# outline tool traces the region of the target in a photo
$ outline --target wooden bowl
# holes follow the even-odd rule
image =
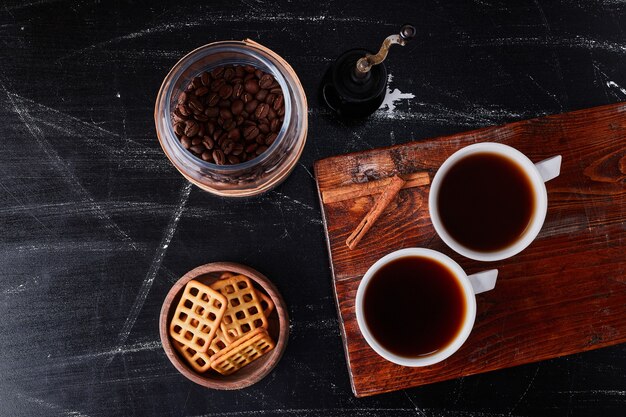
[[[164,300],[160,315],[159,326],[161,342],[167,356],[177,370],[190,380],[204,387],[221,390],[232,390],[244,388],[254,384],[270,373],[282,357],[287,343],[289,332],[289,322],[288,313],[283,298],[269,279],[254,269],[237,263],[217,262],[200,266],[188,272],[174,284]],[[202,374],[195,372],[173,347],[172,340],[169,336],[169,324],[174,314],[184,288],[189,281],[193,279],[207,285],[211,284],[217,280],[222,272],[230,272],[247,276],[252,280],[257,291],[261,291],[270,297],[275,304],[275,308],[268,318],[268,332],[277,345],[272,351],[230,375],[224,376],[212,370]]]

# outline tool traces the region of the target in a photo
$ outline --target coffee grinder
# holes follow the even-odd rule
[[[388,36],[383,42],[377,54],[365,49],[359,48],[349,50],[340,55],[337,59],[327,70],[320,86],[320,96],[327,106],[341,117],[358,119],[366,117],[378,109],[383,102],[387,91],[387,83],[388,79],[386,67],[383,63],[391,46],[396,45],[404,46],[417,34],[414,26],[406,24],[402,26],[399,33]]]

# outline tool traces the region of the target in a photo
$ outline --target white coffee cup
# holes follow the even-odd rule
[[[437,233],[446,244],[456,252],[468,258],[483,261],[495,261],[508,258],[522,251],[536,238],[543,225],[547,210],[547,194],[545,183],[559,175],[562,158],[558,155],[534,164],[521,152],[507,145],[496,143],[485,142],[467,146],[452,154],[441,166],[437,172],[431,184],[429,198],[429,210],[432,223]],[[443,179],[448,172],[458,161],[467,156],[475,153],[494,153],[510,159],[521,167],[530,181],[535,199],[535,207],[529,225],[521,236],[512,244],[500,250],[485,252],[473,250],[459,243],[444,228],[439,212],[438,201],[438,195]]]
[[[415,367],[428,366],[443,361],[457,351],[467,339],[473,327],[476,314],[476,300],[475,295],[493,289],[496,282],[498,271],[493,269],[468,276],[456,262],[442,253],[427,248],[408,248],[393,252],[380,259],[370,267],[360,282],[356,295],[355,306],[357,321],[360,330],[366,341],[373,350],[388,361],[404,366]],[[424,257],[432,259],[446,266],[453,274],[460,284],[465,301],[466,309],[461,328],[453,340],[442,349],[426,355],[411,357],[404,357],[393,353],[383,347],[374,337],[368,327],[364,312],[364,300],[365,292],[370,281],[377,271],[387,264],[399,258],[406,257]]]

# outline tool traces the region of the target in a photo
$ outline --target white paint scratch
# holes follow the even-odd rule
[[[301,207],[311,210],[315,210],[315,208],[310,205],[303,202],[287,195],[276,191],[273,192],[281,198],[281,199],[295,204]]]
[[[299,164],[311,178],[314,179],[314,177],[312,173],[310,171],[302,162],[298,162],[298,166]]]
[[[420,408],[417,405],[414,401],[409,395],[405,389],[403,392],[405,396],[413,406],[417,414],[422,416],[427,417],[426,413]]]
[[[540,365],[538,365],[526,388],[520,397],[509,412],[507,416],[512,416],[513,411],[515,410],[526,396],[531,388],[535,380],[540,369]]]
[[[41,130],[34,122],[28,110],[24,107],[19,105],[13,94],[8,91],[4,83],[0,79],[0,86],[4,91],[13,110],[18,116],[30,134],[35,140],[41,150],[50,161],[55,168],[62,173],[62,178],[75,193],[92,207],[94,215],[100,220],[105,222],[105,227],[113,231],[114,234],[133,248],[139,250],[134,242],[127,233],[124,232],[98,204],[81,184],[76,176],[54,149]]]
[[[409,100],[416,97],[411,93],[402,93],[398,88],[391,89],[391,84],[393,81],[393,74],[388,74],[387,92],[384,100],[377,112],[384,112],[388,114],[388,118],[393,118],[397,103],[402,100]]]
[[[616,82],[612,81],[607,81],[606,85],[610,88],[617,88],[622,94],[626,95],[626,88],[624,88],[617,84]]]
[[[15,395],[19,398],[33,404],[36,404],[44,408],[58,412],[62,413],[63,416],[68,417],[88,417],[90,416],[80,411],[72,410],[68,410],[64,408],[52,403],[38,398],[32,397],[22,393],[16,393]]]
[[[181,190],[178,204],[164,232],[161,240],[157,248],[149,269],[141,285],[138,295],[137,295],[123,326],[118,336],[117,344],[117,350],[122,351],[123,347],[126,342],[143,306],[163,261],[167,249],[172,239],[189,197],[192,188],[192,184],[186,181]],[[114,354],[107,361],[106,366],[110,365],[115,356]]]

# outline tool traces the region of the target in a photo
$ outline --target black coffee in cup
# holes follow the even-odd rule
[[[375,272],[365,290],[363,301],[364,318],[370,333],[383,348],[396,355],[409,358],[431,354],[448,346],[457,336],[461,330],[464,322],[467,308],[463,289],[459,280],[447,266],[435,259],[419,256],[407,256],[390,261]]]
[[[531,180],[521,166],[510,158],[496,153],[483,152],[470,154],[457,161],[448,171],[443,178],[440,186],[437,203],[441,222],[450,236],[460,244],[472,250],[484,252],[501,250],[515,243],[524,233],[531,222],[535,207],[535,197]]]

